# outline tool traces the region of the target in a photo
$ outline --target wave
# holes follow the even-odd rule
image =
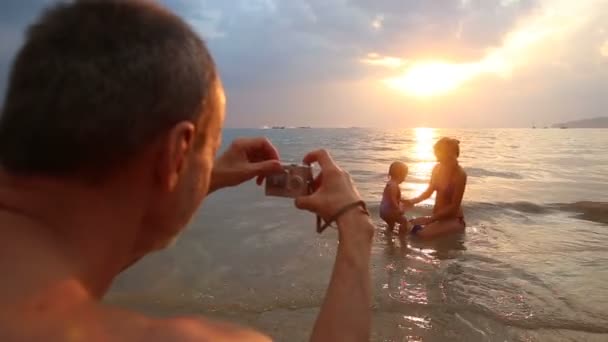
[[[492,177],[496,178],[515,179],[523,179],[523,176],[517,173],[511,172],[494,171],[488,170],[481,168],[477,168],[469,167],[464,169],[470,177],[474,177],[481,178]]]
[[[481,213],[502,212],[509,211],[526,214],[545,215],[557,212],[574,213],[576,218],[608,225],[608,202],[581,201],[570,203],[557,203],[541,204],[523,201],[515,202],[464,202],[463,207],[466,214],[471,214],[475,215]],[[373,212],[378,212],[379,208],[379,203],[371,203],[368,208]],[[423,212],[430,211],[431,206],[425,206],[416,209],[417,212]]]
[[[373,171],[361,170],[352,170],[354,171],[350,171],[349,174],[354,177],[362,177],[362,176],[378,178],[379,177],[386,177],[386,173],[382,173]]]
[[[591,311],[572,302],[557,289],[540,277],[521,268],[501,260],[473,253],[466,255],[467,263],[452,263],[446,269],[448,282],[447,291],[450,304],[459,306],[461,312],[470,311],[509,325],[527,329],[563,329],[591,333],[608,333],[608,328],[606,324],[606,317],[595,311]],[[536,304],[544,305],[541,311]]]
[[[396,151],[399,149],[394,147],[378,146],[373,146],[365,149],[377,152]],[[361,147],[360,147],[356,149],[361,149]]]
[[[581,202],[577,202],[566,204],[556,204],[553,206],[559,208],[562,210],[571,212],[576,213],[578,218],[599,223],[608,224],[608,202],[579,201]]]
[[[465,202],[463,206],[468,211],[502,211],[507,210],[530,214],[545,214],[549,213],[554,210],[550,205],[546,205],[538,204],[530,202],[522,201],[517,201],[515,202]]]

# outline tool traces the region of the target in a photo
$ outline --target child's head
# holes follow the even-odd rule
[[[389,168],[389,175],[391,179],[400,183],[404,181],[407,176],[408,172],[408,168],[406,164],[402,162],[397,162],[392,163]]]

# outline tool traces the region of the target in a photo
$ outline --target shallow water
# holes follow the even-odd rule
[[[341,166],[350,171],[364,197],[368,201],[378,227],[373,248],[372,267],[374,291],[374,341],[608,341],[608,149],[608,130],[454,130],[289,129],[285,130],[225,130],[225,145],[236,136],[266,135],[280,148],[283,161],[299,161],[306,151],[320,147],[329,149]],[[264,197],[262,189],[247,183],[241,187],[214,194],[206,202],[175,247],[147,258],[120,277],[108,297],[108,302],[139,309],[157,315],[205,314],[256,327],[281,341],[303,341],[307,339],[330,276],[336,245],[335,230],[319,236],[314,232],[314,217],[294,209],[291,201]],[[424,189],[433,166],[432,143],[443,134],[460,138],[462,151],[461,163],[470,175],[464,205],[468,227],[466,234],[427,243],[387,236],[377,214],[377,210],[388,166],[394,160],[406,161],[410,167],[410,177],[402,186],[404,196],[414,196]],[[412,215],[426,214],[434,201],[430,199]]]

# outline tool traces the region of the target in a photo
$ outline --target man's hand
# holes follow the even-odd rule
[[[326,221],[330,220],[342,209],[348,205],[361,200],[361,197],[349,174],[338,166],[333,160],[327,151],[323,150],[318,150],[308,154],[303,161],[305,164],[318,163],[321,168],[321,172],[316,178],[313,183],[313,194],[297,198],[295,202],[296,207],[310,211],[317,214]],[[337,218],[337,223],[341,240],[359,237],[367,243],[371,244],[371,238],[374,232],[374,228],[368,216],[364,214],[360,210],[354,209]],[[349,219],[356,216],[358,222],[354,224],[351,223],[345,224]],[[358,221],[361,217],[364,221]]]
[[[362,200],[348,173],[340,168],[325,150],[317,150],[306,155],[303,161],[306,164],[317,162],[321,168],[321,172],[316,178],[313,183],[313,187],[314,191],[312,195],[301,197],[296,199],[296,206],[300,209],[308,210],[317,214],[327,221],[345,206],[357,201]]]
[[[266,176],[281,171],[282,167],[279,161],[279,155],[277,150],[267,138],[241,138],[233,141],[230,146],[215,162],[212,172],[209,193],[219,189],[238,185],[257,177],[257,184],[261,185]]]

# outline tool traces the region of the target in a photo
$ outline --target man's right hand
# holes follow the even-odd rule
[[[317,214],[327,221],[346,205],[362,200],[349,174],[338,166],[326,150],[317,150],[306,155],[303,162],[308,165],[317,162],[321,168],[321,172],[316,178],[313,183],[313,194],[297,198],[295,203],[298,208],[308,210]]]

